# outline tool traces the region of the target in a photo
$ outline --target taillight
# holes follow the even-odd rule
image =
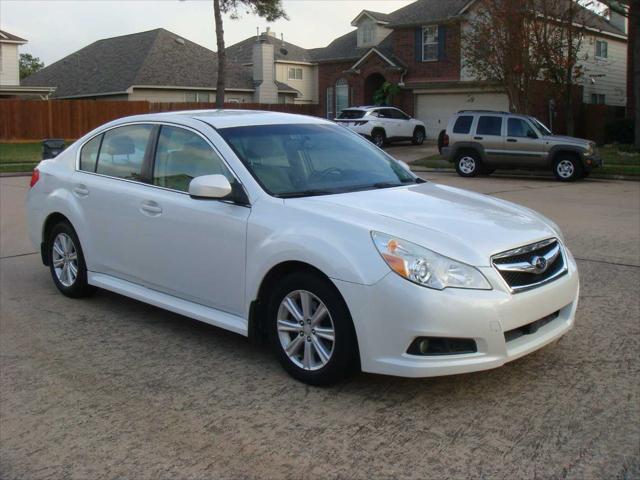
[[[445,147],[449,146],[449,138],[448,134],[445,134],[443,138],[443,141],[442,146]]]
[[[33,187],[38,181],[40,177],[40,174],[38,168],[34,168],[34,170],[33,170],[30,182],[30,187]]]

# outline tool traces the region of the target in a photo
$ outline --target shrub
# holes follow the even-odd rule
[[[633,119],[617,119],[610,122],[605,125],[605,143],[609,144],[611,143],[630,144],[634,144],[634,133],[635,123]]]

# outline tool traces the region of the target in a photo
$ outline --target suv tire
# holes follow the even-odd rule
[[[46,253],[53,281],[61,293],[68,297],[77,298],[88,296],[95,291],[95,287],[88,284],[86,265],[79,240],[72,226],[67,221],[60,221],[51,229],[46,240]]]
[[[371,136],[371,140],[377,147],[381,148],[385,145],[387,141],[385,131],[382,129],[376,129],[372,132]]]
[[[553,164],[553,173],[558,180],[565,182],[572,182],[583,176],[583,168],[581,162],[575,156],[569,155],[564,155],[560,154],[555,160]]]
[[[476,152],[465,151],[458,154],[454,163],[456,171],[461,177],[476,177],[482,170],[482,165],[480,157]]]
[[[328,385],[338,382],[354,371],[358,364],[358,351],[354,328],[348,308],[334,286],[327,280],[315,274],[304,272],[290,274],[280,281],[270,296],[267,309],[268,332],[271,344],[283,368],[293,377],[302,382],[314,385]],[[314,329],[313,316],[325,308],[325,314],[318,318]],[[303,296],[307,301],[305,310]],[[294,349],[287,353],[287,347]],[[291,312],[296,309],[296,315]]]
[[[418,127],[414,129],[414,130],[412,138],[412,144],[415,145],[421,145],[424,143],[425,137],[425,132],[423,128],[422,127]]]

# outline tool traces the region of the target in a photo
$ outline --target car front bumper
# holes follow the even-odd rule
[[[600,168],[604,166],[604,162],[602,158],[597,155],[593,155],[591,156],[584,156],[583,159],[583,163],[584,165],[587,169]]]
[[[493,286],[493,290],[469,290],[449,288],[441,291],[430,289],[412,283],[391,272],[374,285],[362,285],[334,280],[351,311],[358,339],[362,371],[408,377],[425,377],[465,373],[498,367],[540,348],[559,338],[572,328],[578,301],[579,277],[573,256],[565,249],[569,268],[567,274],[550,283],[534,289],[515,294],[511,293],[497,271],[488,266],[480,269]],[[477,346],[477,353],[421,356],[406,353],[410,345],[417,337],[439,337],[473,339]],[[534,332],[509,341],[505,340],[505,333],[540,320],[557,312],[557,317]]]

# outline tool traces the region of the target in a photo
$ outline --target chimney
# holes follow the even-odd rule
[[[275,82],[275,70],[274,47],[265,37],[260,36],[253,46],[252,56],[253,62],[253,80],[255,88],[254,99],[256,103],[278,103],[278,91]]]

